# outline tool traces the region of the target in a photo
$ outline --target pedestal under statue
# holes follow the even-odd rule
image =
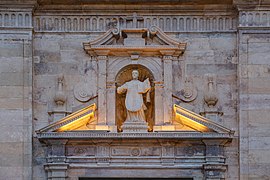
[[[139,74],[138,70],[133,70],[132,72],[132,76],[133,80],[130,81],[117,88],[117,93],[121,94],[126,92],[127,94],[126,95],[125,104],[127,111],[127,117],[123,126],[123,131],[129,130],[134,131],[142,131],[147,130],[148,127],[146,122],[145,115],[144,111],[147,109],[144,103],[143,98],[143,94],[148,92],[151,88],[150,83],[148,78],[144,81],[142,82],[138,80]],[[150,97],[146,99],[150,100]]]

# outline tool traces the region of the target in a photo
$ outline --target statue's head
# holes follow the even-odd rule
[[[132,73],[132,78],[134,79],[138,79],[139,75],[139,74],[138,70],[133,70]]]

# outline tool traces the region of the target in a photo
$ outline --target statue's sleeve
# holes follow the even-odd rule
[[[127,83],[126,83],[121,86],[117,88],[117,93],[120,94],[125,93],[128,87],[127,88]]]
[[[150,82],[148,77],[144,82],[145,88],[146,90],[147,88],[147,92],[151,87]]]
[[[140,94],[148,92],[150,89],[151,88],[150,83],[148,78],[143,82],[141,83],[141,87],[139,91],[141,91],[138,93],[142,93]]]

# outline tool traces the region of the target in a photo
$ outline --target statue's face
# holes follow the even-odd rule
[[[138,79],[139,73],[137,70],[133,70],[132,73],[133,80],[134,79]]]

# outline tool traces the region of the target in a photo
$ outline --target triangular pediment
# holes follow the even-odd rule
[[[89,42],[83,43],[84,49],[89,55],[94,56],[110,55],[111,56],[125,56],[136,55],[147,56],[164,55],[164,54],[173,56],[177,57],[182,54],[183,54],[186,48],[186,43],[181,43],[165,34],[161,29],[155,26],[148,28],[144,28],[118,29],[111,29],[96,39]]]
[[[181,107],[177,105],[174,105],[175,117],[175,121],[176,121],[184,125],[187,128],[181,129],[183,130],[176,129],[172,131],[165,130],[157,131],[147,133],[125,133],[109,132],[108,128],[107,130],[100,128],[88,128],[88,124],[89,125],[94,123],[94,114],[96,109],[96,105],[92,104],[73,113],[56,122],[52,123],[45,127],[36,131],[39,138],[92,138],[133,138],[137,137],[142,138],[229,138],[233,137],[234,131],[220,125],[200,115]]]
[[[94,114],[96,109],[96,105],[94,104],[92,104],[75,112],[53,123],[52,123],[45,127],[36,131],[37,133],[50,132],[58,132],[69,131],[80,130],[84,130],[86,129],[86,125],[91,122],[94,118]]]
[[[176,105],[174,105],[175,119],[178,122],[190,128],[196,130],[194,131],[205,132],[224,133],[232,134],[235,132],[231,130],[212,121],[198,114],[188,110],[180,106]]]

